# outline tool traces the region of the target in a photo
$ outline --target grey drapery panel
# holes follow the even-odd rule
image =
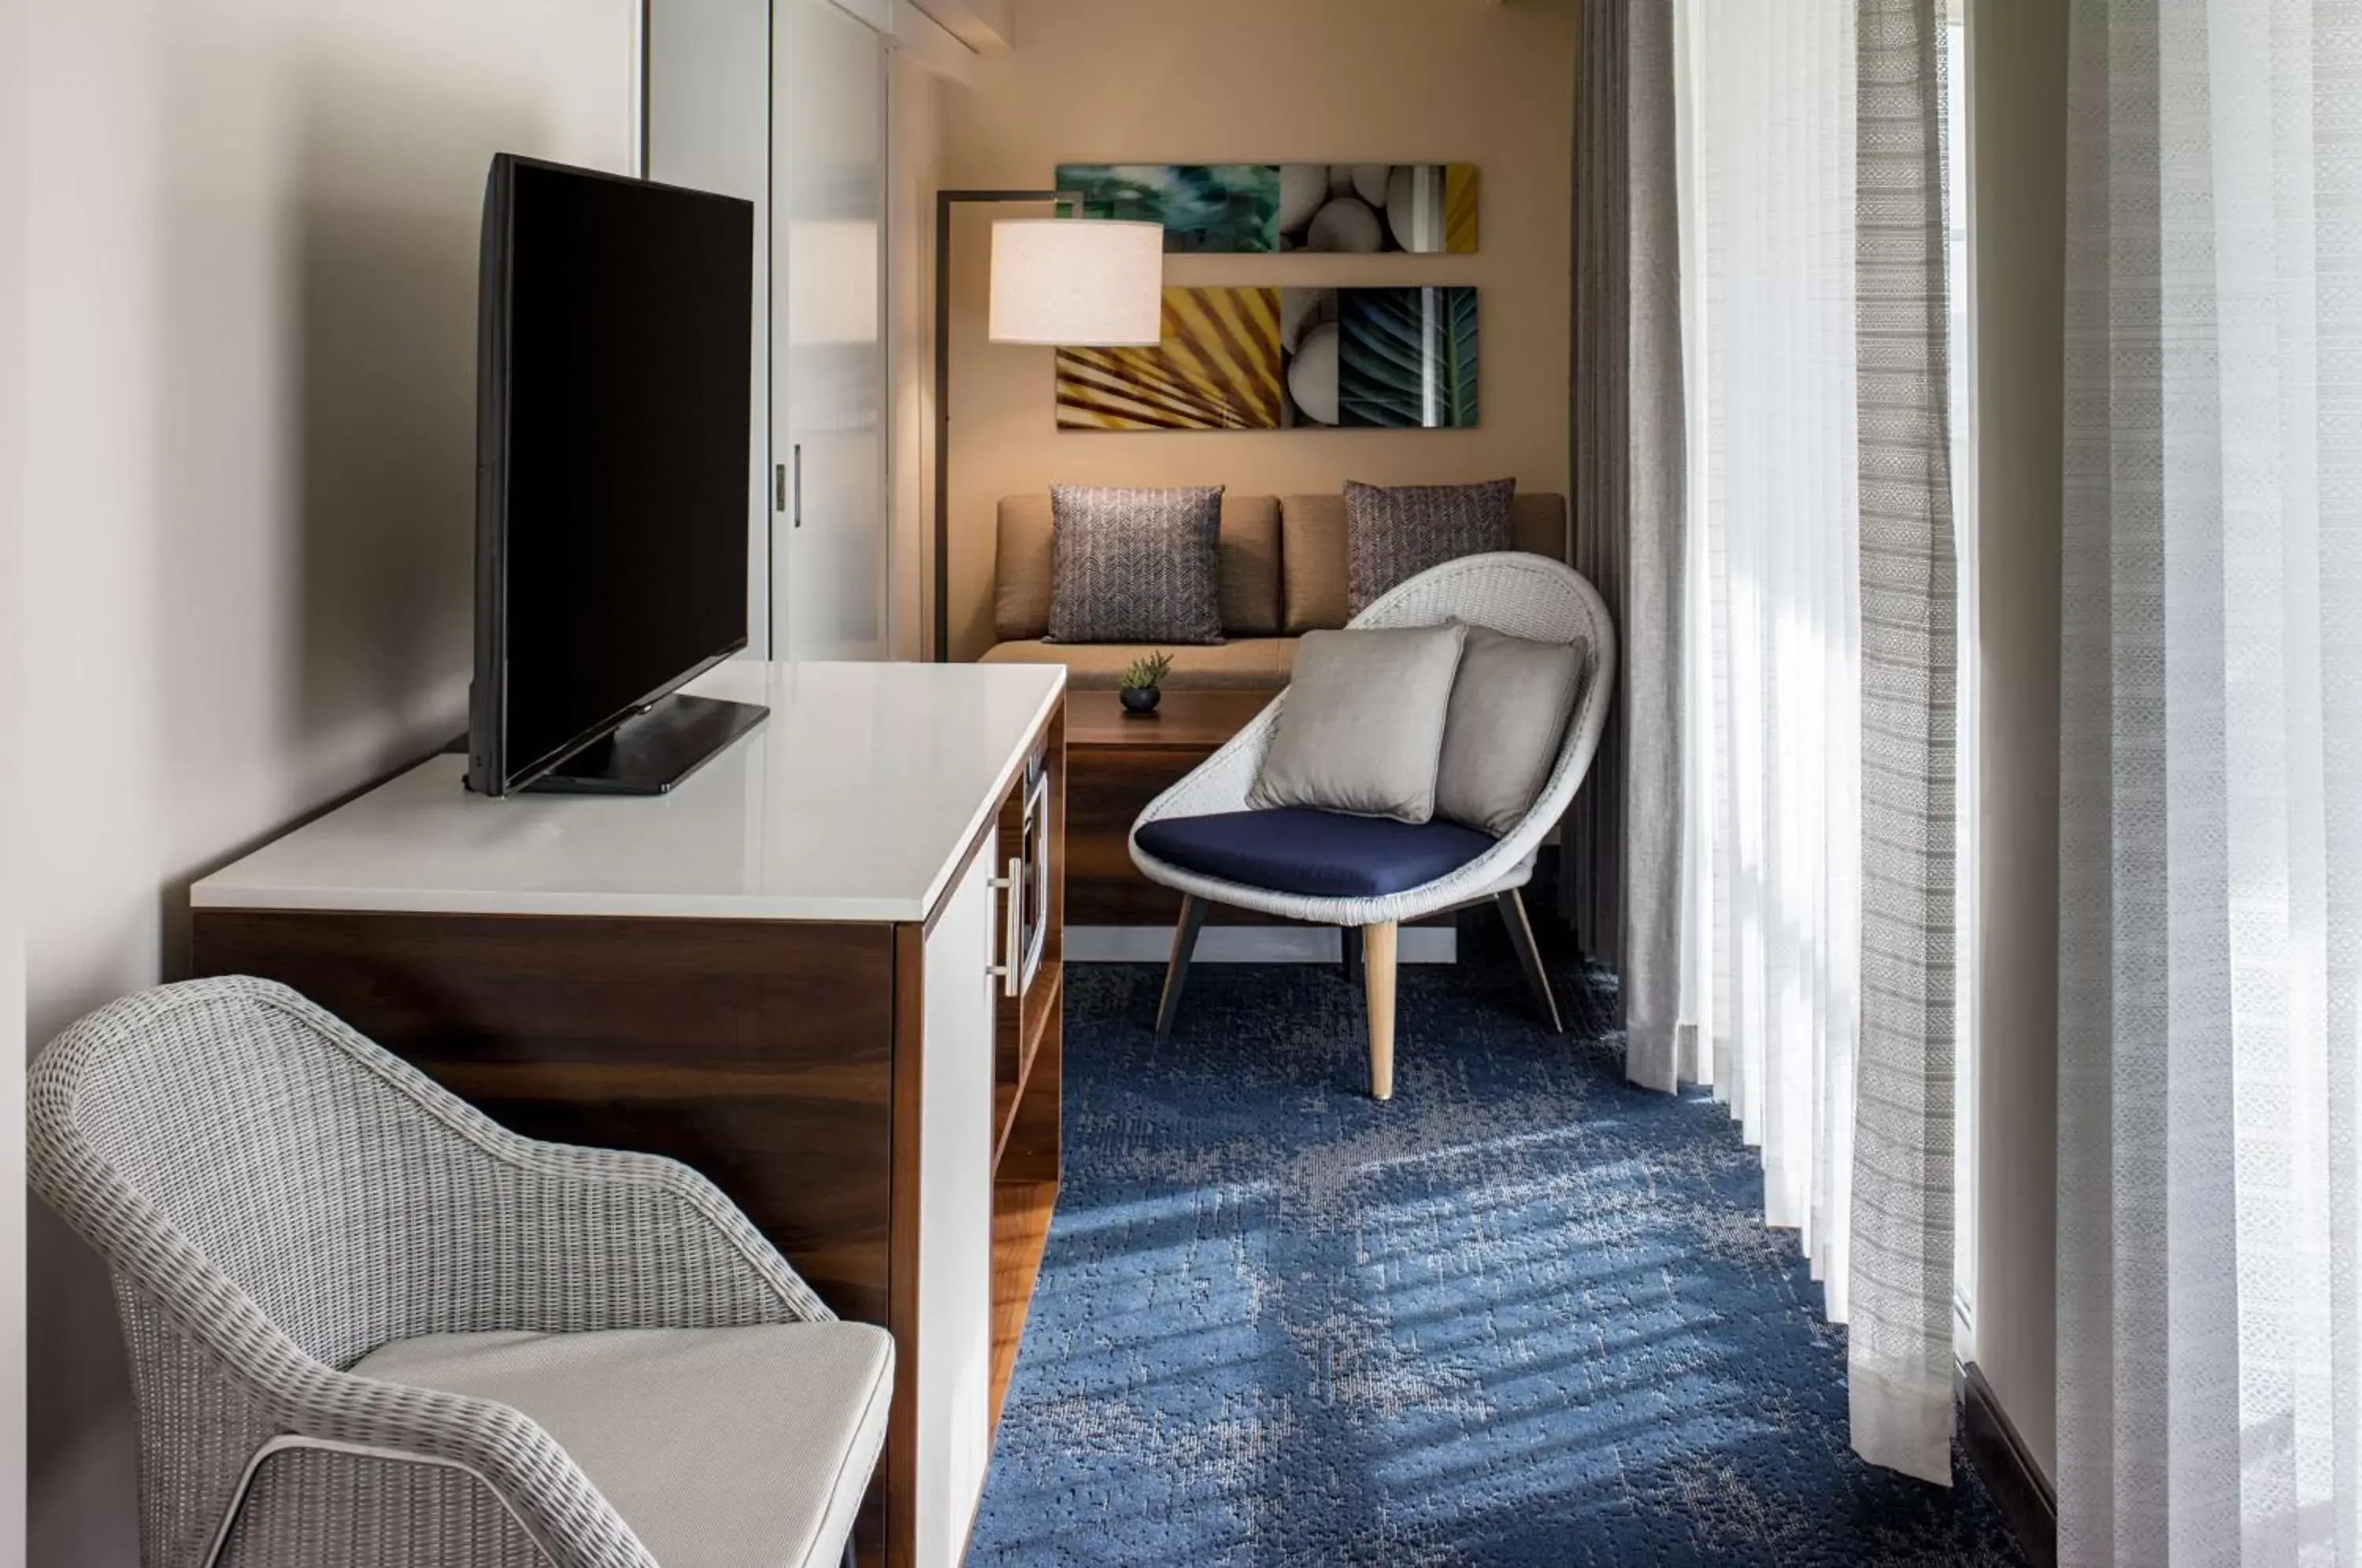
[[[2058,1561],[2071,1568],[2354,1568],[2362,1562],[2362,0],[2076,0],[2070,10],[2058,1042]]]
[[[1597,585],[1617,614],[1623,684],[1588,785],[1565,823],[1561,896],[1584,952],[1619,969],[1628,1034],[1627,1073],[1636,1082],[1670,1090],[1677,1081],[1684,775],[1681,756],[1686,542],[1672,0],[1594,0],[1584,6],[1576,118],[1573,437],[1573,564]]]
[[[1571,561],[1599,591],[1617,617],[1619,647],[1629,660],[1631,630],[1624,603],[1628,449],[1625,368],[1628,352],[1628,0],[1593,0],[1580,8],[1573,197],[1574,256],[1571,403],[1572,472]],[[1622,769],[1625,702],[1612,706],[1592,767],[1562,829],[1560,903],[1586,957],[1621,969]]]
[[[1856,293],[1860,587],[1861,965],[1853,1145],[1849,1386],[1855,1446],[1866,1459],[1948,1484],[1952,1398],[1957,596],[1950,469],[1944,0],[1858,0]]]

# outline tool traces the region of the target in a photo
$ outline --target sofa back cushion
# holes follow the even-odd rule
[[[1235,638],[1277,635],[1281,618],[1280,549],[1281,517],[1276,497],[1224,494],[1218,544],[1219,597],[1223,631]],[[1048,632],[1054,591],[1053,512],[1049,491],[1006,497],[999,504],[995,609],[996,635],[1000,641],[1040,639]]]
[[[1350,619],[1346,513],[1343,494],[1338,493],[1288,495],[1279,501],[1281,546],[1286,567],[1282,630],[1288,635],[1343,627]],[[1519,491],[1510,499],[1511,547],[1563,561],[1569,558],[1565,497],[1557,493]]]

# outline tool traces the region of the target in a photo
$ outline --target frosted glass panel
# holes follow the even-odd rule
[[[791,658],[877,658],[888,652],[885,363],[882,301],[885,159],[884,56],[878,34],[827,0],[780,0],[774,13],[774,189],[778,194],[773,248],[774,355],[774,458],[785,466],[774,484],[774,646]]]

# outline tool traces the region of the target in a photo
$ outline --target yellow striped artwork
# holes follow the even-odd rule
[[[1280,429],[1283,418],[1280,290],[1270,287],[1172,288],[1163,290],[1162,342],[1155,348],[1061,348],[1055,355],[1056,420],[1060,428],[1087,430]]]
[[[1474,253],[1478,250],[1479,166],[1472,163],[1454,163],[1445,166],[1445,250],[1450,253]]]

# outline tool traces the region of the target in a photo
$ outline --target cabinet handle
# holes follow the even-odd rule
[[[1004,892],[1002,943],[1005,962],[988,966],[987,974],[1000,980],[1002,995],[1014,999],[1021,994],[1022,980],[1022,891],[1023,860],[1014,856],[1009,860],[1007,877],[988,878],[988,886]]]
[[[798,443],[791,447],[792,469],[792,491],[791,527],[800,529],[803,524],[802,504],[803,489],[802,485],[803,470],[801,444]]]

